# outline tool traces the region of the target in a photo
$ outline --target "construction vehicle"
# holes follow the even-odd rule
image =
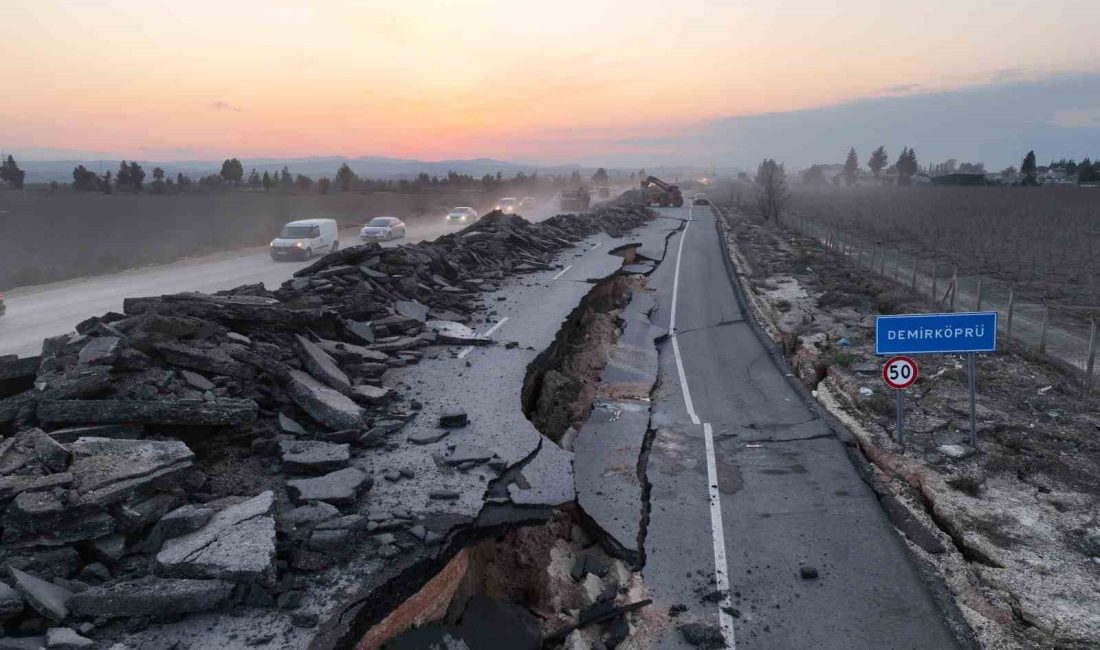
[[[641,189],[646,200],[647,206],[658,205],[661,207],[683,207],[683,197],[679,186],[667,183],[653,176],[649,176],[641,182]]]
[[[565,212],[574,212],[587,210],[591,202],[591,198],[587,188],[582,187],[572,190],[563,190],[560,195],[559,204],[560,209]]]

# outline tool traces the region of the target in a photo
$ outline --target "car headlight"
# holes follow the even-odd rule
[[[299,248],[303,248],[304,246],[302,242],[296,242],[295,247]]]
[[[275,247],[275,241],[273,240],[270,244],[271,247]]]

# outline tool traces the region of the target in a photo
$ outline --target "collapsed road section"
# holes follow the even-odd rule
[[[579,216],[559,216],[533,226],[517,217],[491,215],[459,233],[428,243],[385,250],[370,244],[333,253],[302,271],[276,291],[250,285],[216,295],[187,294],[127,300],[123,311],[86,320],[74,334],[47,340],[33,367],[24,360],[0,359],[9,375],[0,408],[0,499],[3,503],[1,556],[8,578],[2,588],[4,632],[43,645],[46,631],[132,647],[373,647],[440,612],[424,605],[411,616],[401,605],[418,596],[447,609],[448,571],[483,539],[551,518],[551,508],[574,500],[569,453],[543,438],[517,407],[526,366],[553,339],[561,320],[591,287],[583,280],[614,274],[622,261],[607,254],[611,239],[651,221],[653,214],[626,198]],[[500,328],[497,346],[476,332]]]

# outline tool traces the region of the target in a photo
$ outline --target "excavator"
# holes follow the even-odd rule
[[[661,207],[683,207],[683,199],[681,191],[678,185],[669,184],[654,176],[649,176],[641,182],[641,189],[646,200],[647,205],[658,205]]]

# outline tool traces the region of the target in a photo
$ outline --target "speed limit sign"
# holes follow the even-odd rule
[[[905,356],[896,356],[887,360],[882,370],[882,375],[885,382],[889,387],[899,390],[905,389],[909,387],[917,380],[918,374],[918,368],[916,363],[912,358]]]

